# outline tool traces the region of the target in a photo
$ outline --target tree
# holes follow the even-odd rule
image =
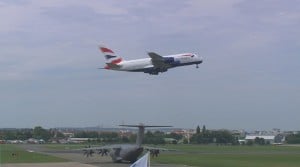
[[[205,134],[206,133],[206,129],[205,125],[203,125],[202,132],[203,133]]]
[[[190,143],[201,144],[207,144],[212,143],[225,144],[230,143],[234,144],[238,142],[235,138],[230,132],[226,130],[210,131],[205,129],[205,125],[204,128],[204,133],[202,130],[202,133],[198,134],[197,133],[192,136],[190,140],[192,142]]]
[[[4,140],[12,140],[16,139],[15,133],[12,131],[5,131],[3,137]]]
[[[197,134],[197,133],[192,136],[190,140],[191,143],[200,144],[208,144],[213,142],[213,138],[211,133],[208,130],[205,134],[203,133]]]
[[[56,137],[59,138],[64,138],[66,136],[64,134],[58,131],[56,134]]]
[[[254,141],[254,143],[260,145],[264,145],[265,143],[265,139],[263,138],[256,137]]]
[[[183,144],[188,144],[188,139],[185,138],[183,141]]]
[[[145,138],[149,138],[154,137],[154,135],[151,131],[147,131],[145,134]]]
[[[33,138],[40,139],[44,139],[42,140],[48,141],[51,137],[51,133],[45,129],[44,129],[40,126],[38,126],[34,128],[33,131]]]
[[[31,138],[32,138],[33,134],[33,130],[31,129],[27,129],[23,131],[23,140],[25,140]]]
[[[200,129],[199,124],[196,129],[196,134],[200,134]]]
[[[129,143],[130,141],[128,137],[124,136],[121,138],[121,142],[124,143]]]
[[[165,144],[164,135],[164,133],[163,132],[155,131],[153,134],[151,131],[147,131],[145,134],[144,139],[144,143],[147,144]]]
[[[164,136],[168,138],[172,138],[178,140],[179,140],[183,138],[183,135],[174,133],[173,132]]]
[[[246,144],[249,146],[252,146],[254,144],[253,140],[249,140],[249,142],[248,140]]]
[[[229,131],[225,130],[218,130],[220,131],[215,131],[211,132],[211,135],[214,139],[215,137],[215,142],[221,144],[234,143],[235,141],[234,142],[234,137]]]
[[[300,144],[300,134],[293,134],[286,136],[286,140],[288,144]]]

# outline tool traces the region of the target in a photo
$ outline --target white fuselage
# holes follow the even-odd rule
[[[117,68],[112,68],[112,70],[127,71],[137,71],[149,68],[153,68],[154,66],[151,58],[142,58],[144,59],[139,59],[123,61],[118,64],[119,67]],[[172,68],[174,67],[187,65],[198,64],[202,63],[202,58],[201,58],[195,54],[187,53],[182,53],[184,54],[180,54],[164,56],[162,57],[167,58],[174,58],[174,63],[167,66],[167,68]]]
[[[140,59],[124,61],[118,64],[119,66],[120,64],[121,68],[117,70],[127,71],[130,71],[135,70],[142,69],[146,67],[153,67],[152,63],[151,58],[142,58],[144,59]]]

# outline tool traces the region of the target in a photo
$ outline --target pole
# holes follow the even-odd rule
[[[150,157],[151,159],[150,154],[148,151],[147,155],[148,153],[148,167],[150,167]]]

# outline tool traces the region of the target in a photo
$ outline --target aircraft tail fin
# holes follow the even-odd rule
[[[100,51],[105,55],[106,63],[109,64],[116,64],[114,65],[118,64],[123,61],[123,59],[115,54],[112,50],[102,45],[100,46],[99,47]]]
[[[141,124],[137,125],[120,125],[118,126],[129,127],[138,127],[139,129],[137,135],[136,144],[139,146],[141,146],[144,136],[144,134],[145,128],[154,127],[152,128],[159,127],[173,127],[171,126],[156,126],[148,125]]]

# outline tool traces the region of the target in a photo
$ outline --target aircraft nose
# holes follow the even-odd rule
[[[199,56],[198,55],[198,59],[201,64],[203,61],[203,57]]]

